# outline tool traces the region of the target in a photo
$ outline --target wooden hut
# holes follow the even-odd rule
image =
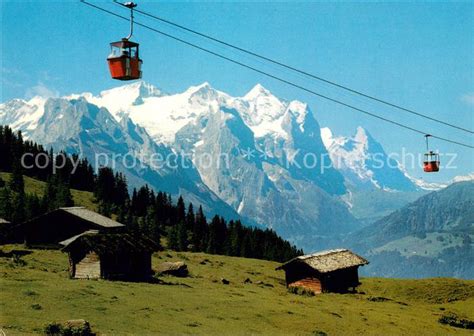
[[[300,287],[309,290],[316,294],[324,292],[346,292],[350,289],[353,289],[359,285],[358,271],[358,267],[368,264],[367,260],[346,249],[334,249],[297,257],[276,268],[285,270],[286,280],[287,287]]]
[[[125,227],[124,225],[83,207],[69,207],[67,208],[60,208],[35,218],[23,223],[22,228],[25,243],[30,246],[51,247],[60,247],[59,242],[82,233],[88,230],[97,230],[103,233],[114,233],[123,231]]]
[[[64,246],[63,251],[68,253],[69,259],[69,270],[71,278],[82,279],[98,279],[100,278],[112,280],[144,280],[152,276],[151,258],[154,251],[158,250],[156,243],[149,239],[144,237],[135,237],[128,234],[103,234],[96,231],[88,231],[62,242]]]
[[[1,218],[0,219],[0,244],[12,243],[11,234],[11,223],[5,219]]]

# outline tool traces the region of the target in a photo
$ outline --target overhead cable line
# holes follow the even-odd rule
[[[316,96],[357,111],[373,117],[423,135],[428,134],[428,132],[422,131],[395,121],[382,117],[374,113],[367,111],[333,98],[326,96],[280,77],[274,75],[238,61],[223,55],[177,37],[136,21],[135,20],[134,24],[180,42],[184,44],[200,50],[217,57],[266,76],[309,93]],[[128,21],[130,19],[121,15],[83,0],[79,0],[83,3],[89,6],[124,20]],[[432,137],[447,142],[474,149],[474,146],[449,139],[430,133]]]
[[[149,17],[173,26],[189,32],[226,46],[261,59],[298,73],[317,80],[369,99],[403,111],[444,125],[450,127],[472,134],[474,134],[474,131],[430,116],[396,104],[387,101],[337,83],[308,72],[255,52],[238,46],[214,37],[184,26],[163,18],[138,9],[135,9],[136,12]],[[121,6],[125,6],[116,0],[112,0],[117,4]]]

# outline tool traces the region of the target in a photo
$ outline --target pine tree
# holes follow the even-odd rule
[[[192,232],[192,238],[191,242],[193,247],[193,252],[204,251],[207,247],[207,239],[206,235],[207,227],[207,221],[205,216],[203,212],[202,206],[200,206],[196,215]]]
[[[74,205],[74,203],[71,192],[67,183],[65,183],[58,175],[54,175],[49,177],[46,185],[42,200],[41,201],[41,206],[44,211],[51,211],[61,207],[69,207]]]
[[[43,195],[43,197],[41,201],[42,207],[46,212],[54,209],[55,205],[55,197],[56,191],[55,184],[53,180],[53,177],[49,177],[46,183],[45,189]]]
[[[130,202],[130,209],[131,213],[135,215],[137,213],[136,208],[137,208],[138,200],[137,190],[134,187],[132,194],[132,196]]]
[[[114,192],[115,184],[115,179],[114,174],[111,168],[107,167],[101,167],[99,170],[95,189],[94,194],[97,200],[106,202],[107,203],[113,203]]]
[[[128,211],[127,206],[128,208],[127,202],[123,207],[119,207],[117,210],[117,222],[124,224],[127,222],[127,213]]]
[[[19,163],[15,162],[13,165],[13,169],[9,185],[11,200],[11,221],[14,223],[22,223],[26,219],[25,212],[25,202],[24,181],[21,169]]]
[[[176,222],[178,223],[182,221],[184,222],[186,220],[185,216],[185,205],[182,196],[180,196],[177,203],[176,210]]]
[[[74,206],[74,203],[71,192],[69,188],[68,184],[62,181],[58,178],[57,180],[58,186],[57,184],[56,205],[57,208],[62,207],[69,207]]]
[[[178,227],[177,225],[173,225],[169,230],[168,235],[168,241],[167,248],[173,250],[178,251],[179,249],[178,231]]]
[[[108,217],[110,218],[112,214],[112,208],[110,203],[104,201],[100,201],[99,204],[98,208],[98,212],[104,216]]]
[[[26,220],[27,220],[31,219],[40,215],[44,212],[41,206],[41,202],[39,198],[36,194],[32,195],[27,195],[26,199],[25,214]]]
[[[140,234],[140,228],[138,219],[136,216],[130,215],[130,216],[127,221],[127,229],[130,234],[135,235],[135,236]]]
[[[207,253],[214,254],[220,253],[219,252],[219,231],[220,219],[218,215],[214,216],[210,224],[209,225],[209,235],[207,245]]]
[[[142,217],[139,217],[138,219],[139,233],[147,237],[150,237],[150,226],[146,216]]]
[[[150,191],[147,185],[146,185],[142,187],[137,191],[135,189],[132,198],[132,207],[134,215],[141,217],[145,216],[147,212],[147,209],[150,204]]]
[[[194,212],[193,205],[192,203],[189,203],[188,209],[186,217],[186,229],[190,231],[192,230],[195,224],[195,216]]]
[[[13,192],[11,198],[12,213],[11,216],[11,222],[16,223],[21,223],[26,220],[25,207],[25,194],[20,192]]]
[[[126,178],[122,173],[116,173],[115,178],[114,198],[114,204],[119,208],[124,206],[128,199],[129,201],[128,187],[127,183]]]
[[[13,165],[12,173],[9,184],[9,187],[12,192],[20,193],[24,192],[24,182],[22,170],[20,165],[19,162],[15,162]]]
[[[240,255],[241,257],[250,258],[252,257],[252,247],[251,238],[249,232],[247,232],[244,237],[242,241],[242,243],[240,251]]]
[[[159,245],[160,245],[160,240],[161,236],[160,231],[160,224],[158,220],[157,219],[156,210],[154,206],[150,206],[148,210],[147,216],[147,220],[149,228],[149,237]]]
[[[227,254],[233,256],[240,256],[240,252],[242,241],[242,236],[243,234],[242,225],[240,221],[236,221],[235,224],[232,220],[229,224],[228,233],[228,250]]]
[[[186,224],[182,221],[178,223],[177,228],[178,247],[178,251],[186,251],[188,247],[188,235],[187,233]]]

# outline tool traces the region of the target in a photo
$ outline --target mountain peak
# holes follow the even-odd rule
[[[142,97],[143,98],[154,97],[158,97],[163,96],[162,91],[155,86],[144,81],[141,80],[130,84],[124,85],[118,87],[103,91],[100,94],[101,97],[117,94],[122,97],[125,95],[130,96],[134,96],[134,98]]]
[[[334,141],[333,134],[330,128],[328,127],[324,127],[320,129],[321,137],[323,143],[328,150]]]
[[[206,81],[202,83],[201,84],[189,87],[186,91],[187,92],[193,94],[199,92],[206,92],[215,90],[212,87],[209,82]]]
[[[247,100],[252,100],[257,98],[261,96],[272,96],[272,93],[260,84],[259,83],[257,84],[243,97]]]
[[[292,114],[295,118],[298,124],[301,124],[308,120],[307,119],[308,115],[311,115],[309,108],[307,104],[297,100],[293,100],[288,104],[287,111]]]
[[[367,130],[360,126],[358,126],[356,130],[354,137],[353,135],[353,140],[359,143],[366,144],[367,144],[373,140],[373,138],[369,132]]]
[[[206,105],[210,102],[215,100],[219,98],[222,93],[213,88],[207,81],[201,84],[196,86],[192,86],[184,92],[185,97],[186,96],[199,105]]]
[[[374,139],[367,130],[359,126],[352,137],[334,136],[329,128],[321,128],[321,137],[324,144],[327,149],[334,164],[343,174],[349,183],[360,188],[374,187],[378,189],[404,191],[412,191],[416,189],[415,184],[404,173],[399,166],[399,163],[386,154],[381,144]]]

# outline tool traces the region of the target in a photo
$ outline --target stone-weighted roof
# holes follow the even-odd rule
[[[123,227],[124,225],[113,220],[109,218],[87,209],[83,207],[67,207],[61,208],[55,211],[64,211],[68,213],[103,227],[110,228],[119,227]]]
[[[290,264],[292,265],[296,263],[303,263],[321,273],[325,273],[356,266],[362,266],[369,263],[367,260],[347,249],[335,249],[333,250],[328,250],[302,256],[299,256],[289,261],[277,268],[278,269],[286,269]]]

